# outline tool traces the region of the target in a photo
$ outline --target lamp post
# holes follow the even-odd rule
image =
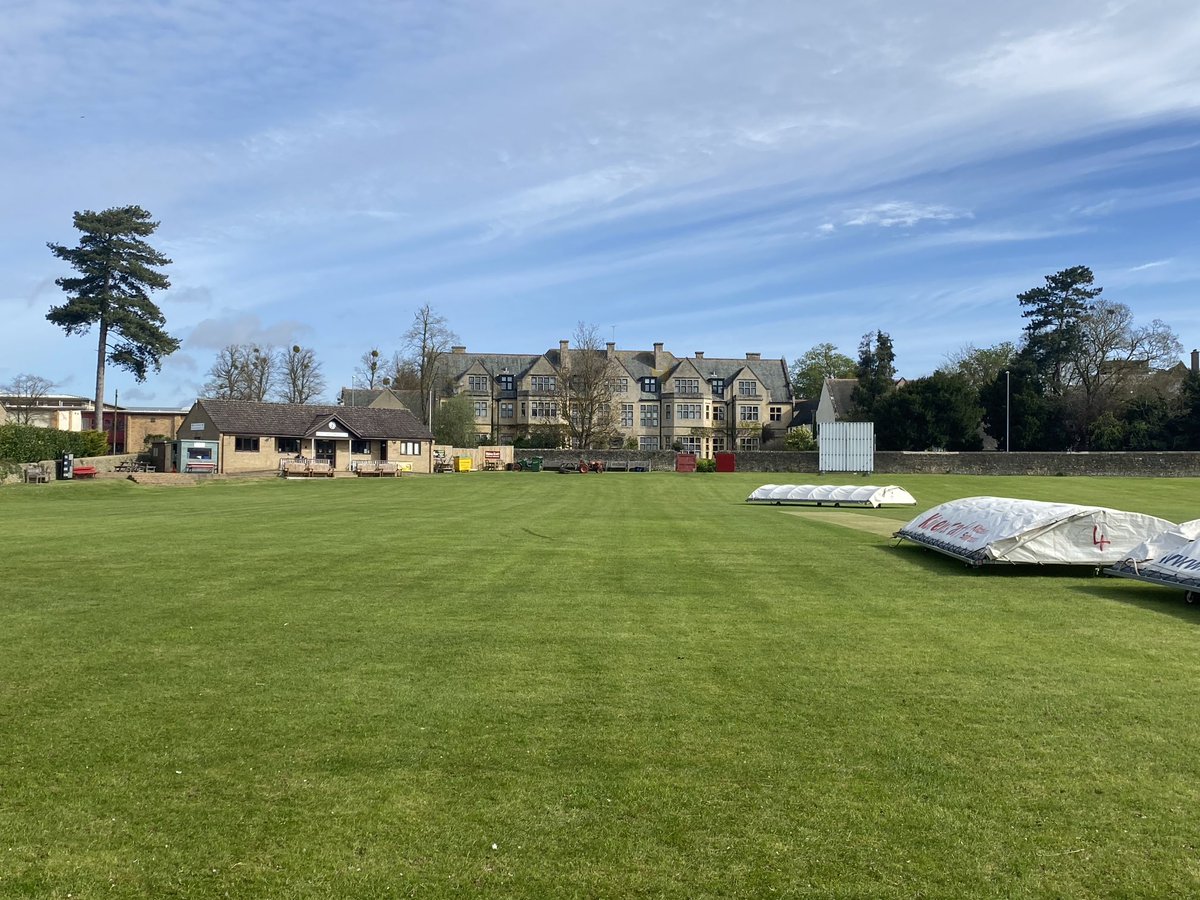
[[[1011,386],[1011,379],[1010,370],[1005,370],[1006,380],[1006,428],[1005,453],[1011,452],[1010,431],[1010,408]]]

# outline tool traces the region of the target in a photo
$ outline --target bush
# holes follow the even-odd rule
[[[785,446],[790,450],[797,451],[811,451],[817,449],[817,443],[811,431],[806,427],[802,426],[789,431],[784,441]]]
[[[705,458],[701,458],[697,460],[696,472],[701,472],[708,473],[716,471],[716,464],[715,459]]]
[[[106,456],[108,449],[106,433],[97,431],[69,432],[24,425],[6,424],[0,426],[0,458],[18,463],[28,463],[60,458],[66,452],[78,457]]]

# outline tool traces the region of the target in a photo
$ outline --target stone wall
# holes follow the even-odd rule
[[[1200,452],[1047,453],[1017,452],[932,453],[926,452],[877,451],[875,455],[875,473],[886,474],[1048,475],[1200,477]],[[812,452],[762,452],[737,454],[738,471],[818,473],[819,469],[819,453]]]
[[[1123,476],[1200,477],[1200,452],[1046,453],[1018,452],[933,453],[922,452],[877,451],[874,472],[886,475],[922,474]],[[819,456],[817,452],[760,451],[735,453],[737,470],[746,472],[819,474]],[[575,462],[582,456],[589,460],[651,460],[654,471],[673,471],[675,454],[670,451],[564,451],[520,449],[515,457],[543,456],[548,469]]]

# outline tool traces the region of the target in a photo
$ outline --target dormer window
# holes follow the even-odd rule
[[[501,391],[514,391],[514,376],[511,374],[502,374],[497,377],[497,382]]]
[[[646,393],[658,393],[659,388],[658,383],[658,379],[655,377],[642,377],[640,381],[641,390]]]

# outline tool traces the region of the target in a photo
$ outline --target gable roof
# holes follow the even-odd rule
[[[705,380],[721,378],[729,385],[739,372],[758,380],[771,402],[790,402],[792,398],[791,384],[786,361],[781,359],[763,359],[748,354],[746,358],[680,357],[666,350],[621,350],[614,348],[582,351],[577,348],[567,348],[569,358],[584,352],[601,354],[614,361],[635,381],[654,376],[662,383],[680,369],[692,369]],[[467,352],[464,348],[442,355],[438,360],[435,388],[440,392],[445,381],[457,382],[468,374],[483,371],[494,377],[504,372],[514,375],[518,380],[535,370],[540,373],[548,370],[545,364],[557,372],[562,366],[562,347],[535,354],[495,354]],[[659,394],[653,392],[642,395],[647,399],[656,399]]]
[[[856,378],[826,378],[825,387],[829,393],[835,415],[839,420],[844,418],[850,414],[853,407],[853,393],[859,382]]]
[[[433,436],[407,409],[270,403],[233,400],[199,399],[192,410],[199,408],[222,434],[265,435],[284,437],[310,437],[330,420],[336,420],[357,437],[365,440],[374,439],[433,441]]]

